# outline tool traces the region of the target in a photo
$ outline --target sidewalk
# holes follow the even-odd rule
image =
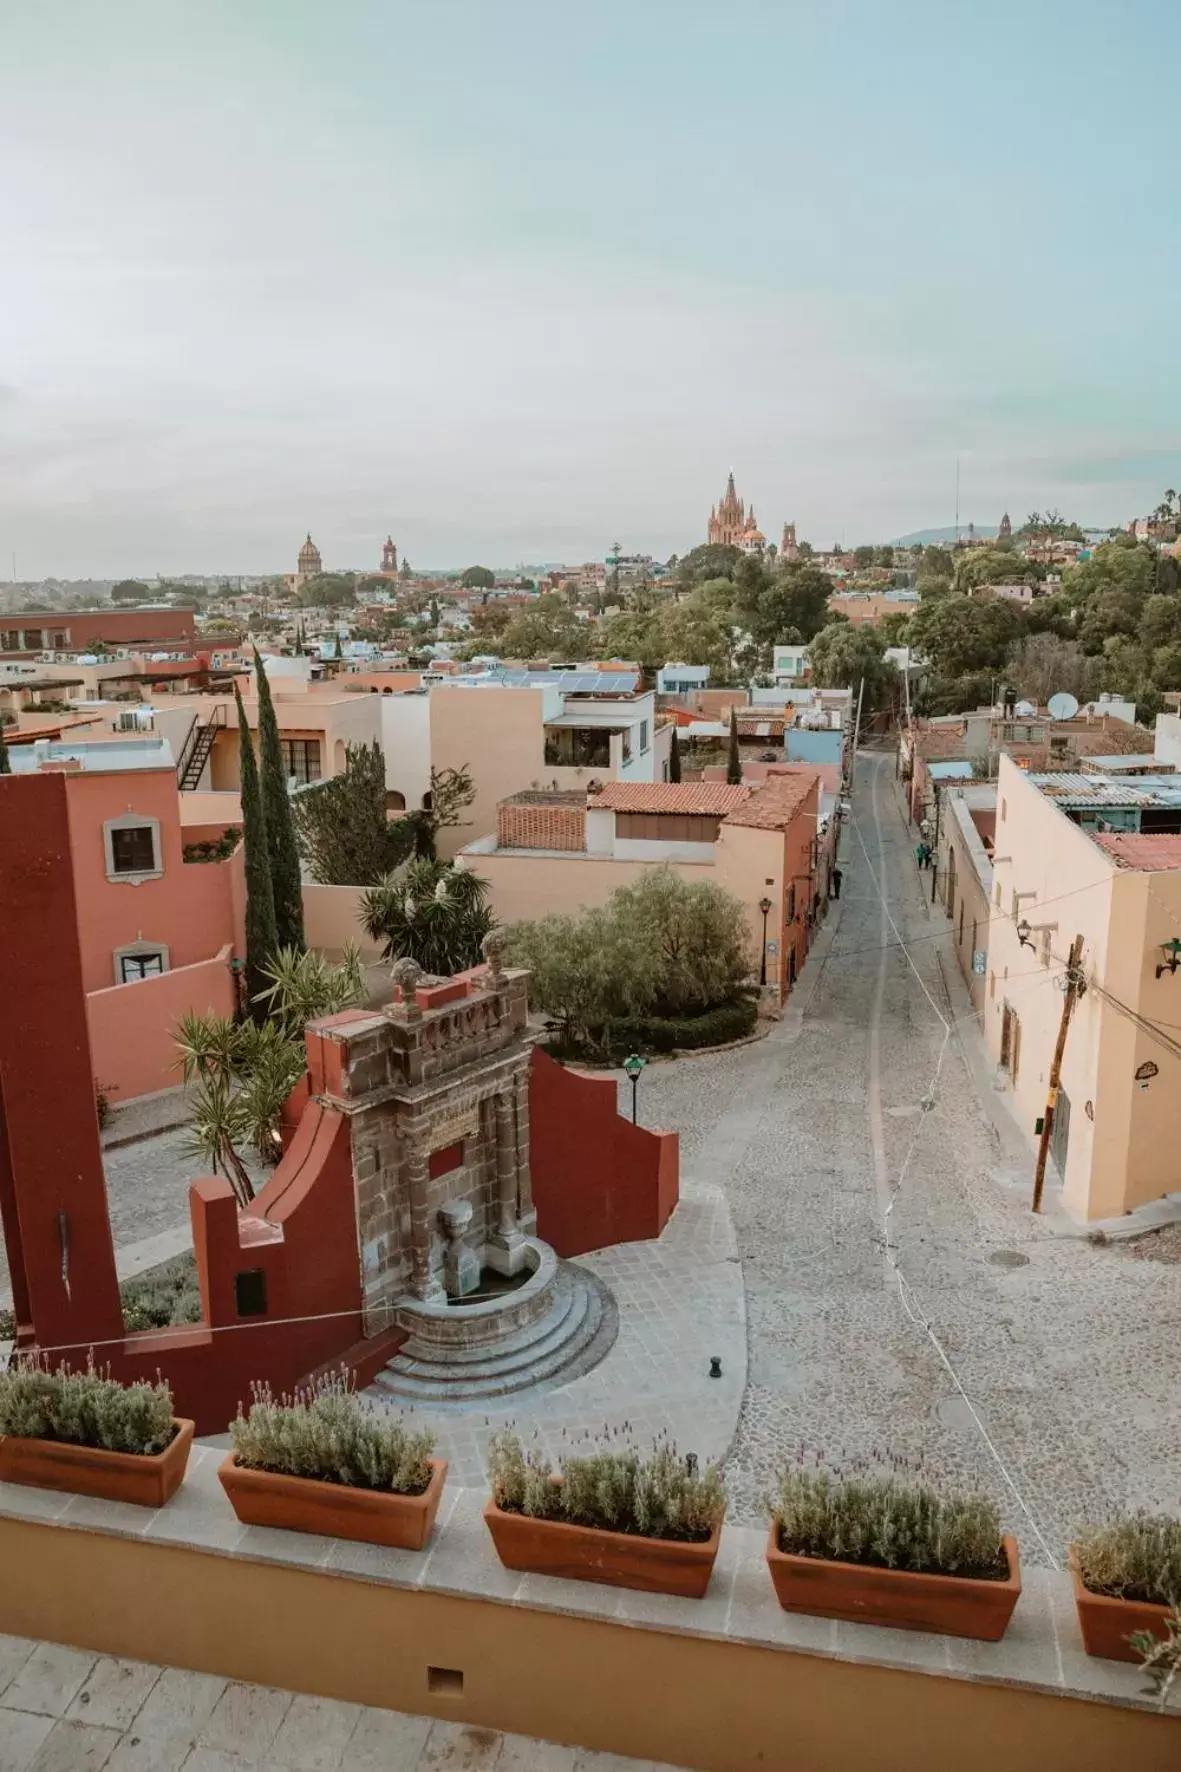
[[[677,1769],[412,1715],[224,1680],[216,1676],[103,1657],[56,1645],[0,1635],[0,1772],[673,1772]]]

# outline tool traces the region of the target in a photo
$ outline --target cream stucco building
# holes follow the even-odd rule
[[[1112,1218],[1181,1188],[1181,970],[1170,972],[1168,944],[1181,936],[1181,808],[1163,783],[1028,774],[1002,755],[998,782],[984,1024],[990,1055],[1006,1077],[1018,1121],[1032,1137],[1045,1110],[1053,1050],[1063,1012],[1065,963],[1075,936],[1082,937],[1083,995],[1074,1003],[1055,1114],[1051,1187],[1060,1182],[1065,1210],[1080,1221]]]

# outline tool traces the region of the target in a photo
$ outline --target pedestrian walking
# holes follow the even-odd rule
[[[839,900],[840,896],[843,873],[841,868],[835,866],[832,872],[832,895],[835,900]]]

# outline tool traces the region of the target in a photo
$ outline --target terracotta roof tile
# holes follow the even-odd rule
[[[765,829],[785,829],[816,790],[822,778],[817,770],[790,775],[771,774],[764,784],[753,792],[745,803],[727,816],[725,823]]]
[[[1181,869],[1181,834],[1132,833],[1106,833],[1095,836],[1094,840],[1121,868],[1136,871],[1163,871]]]
[[[599,808],[621,812],[708,815],[723,817],[742,805],[753,791],[747,786],[703,782],[650,783],[608,782],[598,794],[588,796],[588,810]]]

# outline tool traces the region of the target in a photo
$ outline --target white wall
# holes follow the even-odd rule
[[[423,795],[429,790],[431,765],[429,696],[416,694],[380,695],[381,739],[385,760],[386,786],[403,794],[407,809],[421,808]]]
[[[1154,752],[1156,758],[1161,761],[1171,763],[1181,770],[1181,714],[1159,714],[1155,725]]]

